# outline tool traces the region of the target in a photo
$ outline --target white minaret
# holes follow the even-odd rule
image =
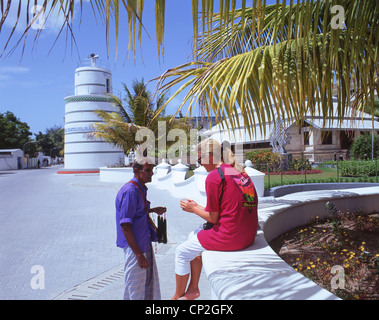
[[[65,97],[65,167],[57,173],[98,172],[99,172],[99,167],[124,163],[124,155],[123,150],[115,147],[111,144],[89,138],[87,134],[93,131],[91,125],[97,122],[102,122],[100,118],[93,112],[98,109],[110,112],[115,112],[116,110],[113,100],[107,93],[112,92],[112,73],[107,69],[96,66],[98,55],[92,54],[88,57],[90,60],[90,66],[80,67],[75,70],[75,95]]]

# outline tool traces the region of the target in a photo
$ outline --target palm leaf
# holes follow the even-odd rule
[[[252,8],[233,10],[227,16],[224,11],[211,17],[218,26],[206,29],[209,24],[203,23],[203,33],[197,38],[196,62],[171,69],[159,78],[159,88],[164,91],[183,82],[182,87],[173,94],[172,98],[185,88],[190,88],[179,109],[189,101],[189,111],[193,111],[196,103],[202,100],[209,116],[214,115],[220,119],[224,116],[234,119],[230,123],[233,129],[240,126],[238,118],[232,118],[239,109],[243,117],[243,125],[254,135],[258,123],[260,131],[266,128],[261,125],[272,120],[275,114],[292,121],[301,122],[308,113],[313,117],[320,113],[325,121],[337,116],[341,121],[345,114],[345,106],[350,104],[350,79],[354,79],[354,86],[361,87],[364,93],[363,100],[367,102],[375,90],[375,82],[371,80],[378,71],[378,46],[372,45],[378,43],[378,34],[379,9],[375,1],[345,1],[345,29],[332,28],[330,8],[336,1],[306,1],[295,4],[291,1],[289,5],[280,4],[268,5],[261,1],[256,0]],[[336,78],[338,108],[333,110],[333,84]],[[246,16],[241,19],[242,12]]]
[[[88,134],[89,137],[94,139],[103,141],[111,143],[114,145],[123,149],[125,154],[129,154],[130,150],[135,149],[137,145],[135,139],[135,135],[138,130],[143,128],[133,123],[126,123],[122,115],[116,112],[110,113],[103,110],[96,110],[95,112],[98,116],[104,123],[99,122],[93,124],[94,131]]]
[[[374,78],[378,75],[379,55],[379,7],[376,0],[331,0],[277,1],[272,5],[267,5],[265,0],[253,0],[251,8],[246,6],[246,0],[241,0],[241,8],[237,9],[235,0],[219,0],[219,13],[214,13],[214,0],[202,0],[200,8],[198,0],[192,0],[192,10],[194,38],[194,60],[192,64],[171,69],[161,77],[159,83],[162,90],[181,84],[180,88],[167,102],[184,90],[189,90],[183,102],[190,102],[190,112],[196,103],[201,102],[207,113],[216,117],[231,116],[240,108],[245,126],[255,122],[262,125],[264,121],[270,121],[275,113],[300,121],[307,111],[313,116],[318,112],[322,114],[325,120],[335,115],[332,106],[333,95],[332,84],[336,82],[338,107],[336,116],[341,120],[346,110],[345,106],[350,104],[350,79],[355,90],[361,90],[361,103],[368,102],[378,89]],[[112,16],[115,20],[116,50],[119,39],[119,17],[124,9],[128,17],[128,51],[136,50],[135,41],[138,36],[141,40],[142,18],[145,0],[89,0],[93,13],[105,19],[107,52],[109,52],[109,26]],[[58,38],[64,29],[75,40],[72,25],[75,10],[84,11],[83,0],[44,0],[42,5],[48,20],[56,7],[64,18]],[[155,0],[156,36],[159,55],[164,56],[164,24],[165,0]],[[335,5],[343,5],[345,21],[342,29],[333,27],[331,8]],[[0,22],[0,32],[4,32],[3,23],[8,19],[11,0],[0,0],[0,8],[2,15]],[[30,20],[30,9],[27,5],[26,20],[28,25],[10,52],[24,39],[24,50],[26,37],[36,17]],[[17,19],[10,31],[3,46],[3,54],[8,47],[20,17],[18,9]],[[34,40],[36,45],[42,30],[37,30]],[[11,1],[19,5],[26,1]],[[239,119],[231,124],[237,127]],[[164,84],[169,77],[169,82]]]

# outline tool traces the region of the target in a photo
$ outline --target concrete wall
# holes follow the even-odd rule
[[[0,157],[0,171],[7,170],[17,170],[18,168],[17,162],[17,158],[11,157]]]

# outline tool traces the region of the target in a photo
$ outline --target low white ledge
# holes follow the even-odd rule
[[[167,163],[165,159],[162,159],[162,162],[154,168],[154,173],[151,184],[160,189],[169,191],[171,195],[175,197],[192,199],[205,206],[206,197],[205,188],[205,181],[208,173],[203,166],[201,166],[195,169],[193,177],[188,178],[189,167],[181,163],[180,158],[177,165],[172,166]],[[132,179],[134,175],[132,167],[113,168],[101,167],[100,170],[100,181],[108,182],[125,183]],[[255,186],[259,198],[264,196],[264,180],[265,174],[256,170],[251,167],[251,162],[246,162],[245,170],[252,180]]]
[[[368,188],[352,189],[333,191],[300,192],[273,199],[261,200],[258,211],[260,229],[257,234],[255,242],[252,246],[240,251],[227,252],[215,251],[203,251],[203,266],[211,287],[215,299],[280,300],[334,300],[339,298],[319,286],[296,271],[280,258],[269,246],[268,242],[285,232],[297,226],[308,223],[310,219],[317,216],[322,217],[328,215],[325,205],[327,201],[333,202],[340,211],[352,211],[361,209],[364,214],[377,212],[379,208],[379,188],[375,187]]]
[[[125,183],[131,180],[134,176],[133,169],[132,167],[112,168],[104,167],[100,167],[100,181],[109,182],[118,182],[122,183],[123,182]]]

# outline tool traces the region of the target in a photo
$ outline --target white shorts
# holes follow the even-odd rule
[[[190,273],[190,262],[198,256],[201,256],[202,252],[206,250],[204,247],[202,247],[198,239],[197,233],[203,229],[198,229],[192,232],[191,232],[187,240],[181,244],[176,248],[175,265],[175,273],[182,276]]]

